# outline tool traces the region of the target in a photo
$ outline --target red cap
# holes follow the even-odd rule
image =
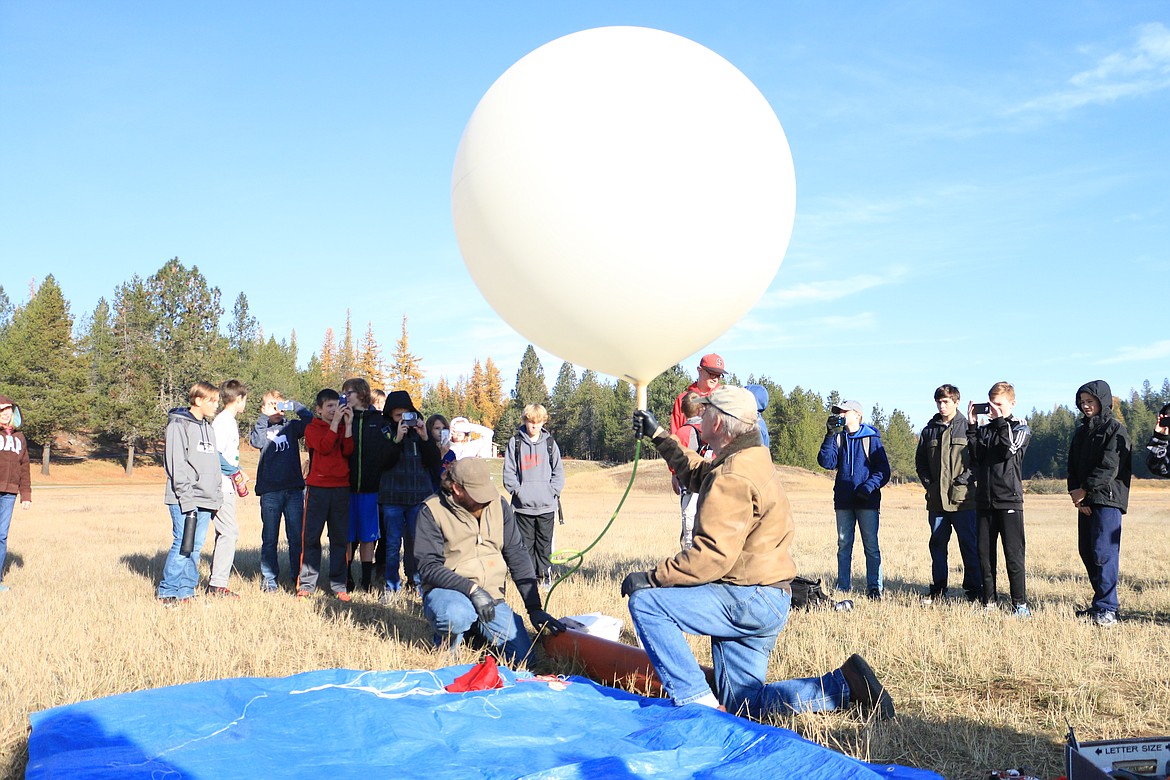
[[[707,370],[712,373],[722,374],[726,370],[723,358],[719,354],[711,353],[702,357],[699,367]]]

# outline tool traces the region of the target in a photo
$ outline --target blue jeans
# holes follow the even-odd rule
[[[0,580],[2,582],[7,552],[7,539],[17,495],[12,493],[0,493]]]
[[[465,634],[474,628],[483,640],[510,660],[525,661],[531,649],[531,639],[524,626],[521,618],[513,613],[509,606],[502,601],[496,604],[495,618],[489,624],[481,621],[470,599],[462,593],[454,590],[436,588],[427,591],[423,597],[424,614],[432,626],[434,633],[433,639],[436,649],[448,644],[453,649],[462,643]]]
[[[1116,588],[1119,574],[1119,558],[1122,516],[1119,508],[1092,506],[1090,515],[1078,515],[1078,541],[1079,551],[1094,592],[1092,606],[1093,610],[1117,612],[1119,605]]]
[[[178,504],[168,504],[173,527],[173,542],[165,563],[158,589],[158,598],[191,598],[198,583],[198,561],[213,514],[210,510],[198,509],[194,544],[194,548],[190,555],[183,556],[180,552],[184,527],[184,515]]]
[[[932,512],[927,516],[931,531],[928,545],[932,561],[932,580],[931,593],[945,595],[948,587],[948,549],[952,527],[957,537],[964,570],[963,587],[968,599],[977,600],[982,598],[983,583],[977,543],[976,514],[974,510],[951,512]]]
[[[289,556],[289,571],[295,585],[301,566],[304,511],[304,489],[290,489],[267,492],[259,497],[262,526],[262,538],[260,556],[260,568],[264,588],[276,588],[279,576],[278,547],[281,517],[283,516]]]
[[[685,640],[684,633],[710,636],[718,699],[732,713],[745,708],[754,715],[770,712],[801,712],[837,709],[849,701],[849,689],[839,669],[821,677],[781,681],[769,684],[765,683],[768,661],[778,634],[787,621],[791,598],[787,592],[776,588],[715,583],[689,587],[650,588],[637,591],[629,597],[629,607],[634,626],[666,691],[677,706],[691,703],[711,693],[707,679]]]
[[[838,570],[836,588],[842,591],[851,591],[851,568],[855,529],[860,529],[866,564],[866,583],[868,592],[881,592],[883,588],[880,551],[878,541],[879,509],[835,509],[838,537]]]
[[[399,570],[402,549],[405,545],[405,558],[402,562],[402,568],[407,578],[417,585],[419,580],[413,554],[413,541],[416,528],[416,520],[422,504],[409,505],[383,504],[381,508],[381,532],[385,547],[385,568],[386,590],[396,592],[400,590],[402,581]]]

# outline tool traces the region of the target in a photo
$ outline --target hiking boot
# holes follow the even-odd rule
[[[1032,617],[1032,613],[1027,603],[1022,602],[1015,605],[1013,609],[1013,615],[1020,619],[1029,619]]]
[[[188,604],[192,599],[192,597],[175,597],[158,597],[157,602],[164,608],[174,608]]]
[[[849,688],[849,703],[856,705],[864,716],[875,714],[878,719],[887,719],[895,717],[895,709],[891,698],[877,678],[869,664],[858,653],[850,656],[840,668],[842,674]]]
[[[921,603],[925,605],[929,605],[937,603],[942,603],[946,598],[946,589],[932,587],[922,596]]]
[[[279,586],[274,582],[270,583],[265,583],[261,589],[263,593],[270,594],[274,594],[279,592]]]
[[[226,587],[216,586],[209,586],[207,589],[207,595],[217,597],[236,600],[240,598],[239,594],[232,591]]]
[[[1078,618],[1087,618],[1091,619],[1095,617],[1098,611],[1091,605],[1085,608],[1074,609],[1074,616]]]
[[[1117,625],[1117,616],[1116,612],[1109,610],[1100,610],[1092,615],[1092,622],[1095,626],[1102,627],[1111,627]]]
[[[312,591],[301,589],[299,589],[296,594],[297,599],[307,599],[313,596],[313,592]]]
[[[881,601],[883,596],[882,591],[875,589],[870,589],[867,593],[867,598],[872,601]]]
[[[348,591],[340,591],[335,594],[338,601],[345,602],[351,602],[352,598]]]

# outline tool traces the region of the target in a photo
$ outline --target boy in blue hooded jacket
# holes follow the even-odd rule
[[[874,427],[862,423],[862,407],[857,400],[847,400],[832,407],[827,423],[827,432],[818,455],[818,463],[825,469],[836,469],[834,500],[838,537],[838,570],[836,588],[842,591],[851,591],[851,566],[855,530],[860,529],[866,562],[867,597],[880,601],[883,590],[880,549],[878,539],[881,494],[879,489],[890,480],[891,469],[878,432]]]

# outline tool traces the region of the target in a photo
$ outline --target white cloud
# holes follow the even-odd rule
[[[896,282],[905,276],[908,270],[905,266],[893,266],[881,275],[871,274],[860,274],[837,279],[798,283],[768,292],[757,305],[757,309],[770,309],[806,303],[821,303],[842,299],[873,288]]]
[[[1054,93],[1036,98],[1016,108],[1014,112],[1066,112],[1086,105],[1110,103],[1124,98],[1140,96],[1170,88],[1170,30],[1160,22],[1144,24],[1137,28],[1135,41],[1125,48],[1099,56],[1095,66],[1069,77],[1066,88]]]
[[[1160,360],[1170,358],[1170,340],[1165,340],[1142,346],[1130,346],[1122,347],[1117,355],[1097,362],[1102,365],[1141,361]]]

